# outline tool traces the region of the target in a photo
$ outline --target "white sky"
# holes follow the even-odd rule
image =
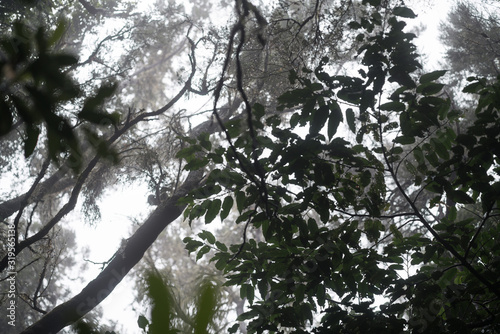
[[[449,10],[454,2],[450,0],[413,0],[408,2],[408,6],[419,16],[417,18],[408,22],[410,27],[412,26],[411,22],[414,21],[416,26],[423,24],[426,28],[418,37],[415,43],[419,49],[420,53],[428,57],[424,70],[429,72],[433,70],[441,69],[438,63],[444,57],[444,48],[439,41],[439,24],[446,19]]]

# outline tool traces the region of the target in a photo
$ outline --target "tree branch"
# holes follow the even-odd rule
[[[387,150],[382,141],[380,143],[383,154],[384,160],[388,168],[389,172],[397,187],[400,191],[405,199],[408,203],[418,219],[438,242],[448,251],[475,277],[482,283],[493,293],[500,299],[500,290],[493,284],[476,270],[473,265],[468,262],[466,258],[460,255],[451,244],[441,237],[425,218],[415,204],[409,197],[401,185],[393,167],[387,155]],[[379,137],[382,138],[383,133],[382,128],[382,124],[379,116],[378,127]]]
[[[37,322],[22,332],[22,334],[33,334],[54,333],[75,322],[98,305],[101,301],[105,299],[128,273],[140,260],[146,251],[156,239],[161,232],[173,221],[180,216],[185,207],[177,204],[179,199],[200,185],[203,174],[203,170],[191,171],[186,179],[173,196],[162,201],[140,228],[130,237],[124,246],[114,257],[100,274],[85,287],[82,291],[66,302],[57,306]],[[158,115],[173,106],[188,89],[194,74],[195,63],[192,57],[193,72],[183,88],[167,105],[153,112],[144,113],[131,120],[127,120],[124,127],[116,132],[109,140],[110,144],[118,138],[128,129],[142,120]],[[206,121],[192,130],[189,136],[194,137],[208,129],[215,131],[219,128],[210,121]],[[224,116],[229,117],[231,111]]]
[[[80,192],[86,180],[100,159],[100,155],[96,154],[78,178],[68,201],[48,223],[44,226],[34,235],[20,242],[17,246],[15,252],[17,256],[22,250],[43,238],[61,219],[74,209]],[[192,46],[191,63],[192,61],[192,70],[189,78],[182,89],[178,93],[171,101],[161,108],[155,111],[147,113],[143,113],[131,120],[127,120],[122,128],[117,130],[107,141],[108,145],[110,146],[126,132],[140,122],[150,117],[156,116],[161,114],[172,107],[185,93],[191,85],[191,81],[196,71],[196,65],[194,57],[194,45],[191,40],[189,40]],[[0,262],[0,272],[6,268],[8,263],[7,253]]]
[[[156,239],[166,226],[180,216],[185,206],[177,206],[178,200],[200,184],[202,171],[198,170],[190,173],[183,185],[176,194],[159,205],[144,223],[128,240],[123,250],[116,255],[106,268],[79,293],[66,302],[59,305],[34,324],[20,334],[48,334],[55,333],[78,320],[94,308],[109,295],[127,274],[140,260],[146,251]]]

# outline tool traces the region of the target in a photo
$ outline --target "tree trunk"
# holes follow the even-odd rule
[[[202,177],[202,171],[196,171],[190,173],[184,183],[174,195],[162,202],[143,224],[128,240],[124,248],[119,250],[105,269],[78,294],[66,302],[59,305],[34,324],[24,330],[22,334],[45,334],[57,333],[65,327],[77,321],[94,308],[109,295],[127,274],[140,260],[146,251],[164,229],[182,213],[184,206],[177,206],[177,201],[199,185]]]

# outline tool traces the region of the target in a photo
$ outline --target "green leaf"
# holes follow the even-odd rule
[[[167,286],[159,275],[150,274],[147,279],[148,291],[148,296],[150,297],[152,304],[151,316],[150,333],[170,333],[170,321],[172,314],[172,308],[173,300],[172,295]]]
[[[419,82],[422,84],[428,83],[436,80],[445,75],[447,71],[445,70],[437,70],[439,71],[434,71],[429,73],[423,74],[420,78]]]
[[[353,109],[349,108],[346,111],[346,117],[347,123],[351,132],[355,133],[356,132],[355,121],[355,115]]]
[[[335,138],[332,142],[328,144],[327,149],[328,150],[328,154],[334,157],[339,158],[351,157],[355,154],[354,150],[346,146],[350,143],[341,138]]]
[[[477,142],[477,140],[475,136],[467,134],[460,134],[456,136],[456,141],[460,144],[469,148],[469,149],[473,147]]]
[[[202,149],[200,145],[192,145],[190,146],[182,149],[176,154],[176,158],[181,159],[185,158],[183,159],[189,160],[193,157],[195,153],[200,152]]]
[[[452,191],[446,194],[452,198],[450,199],[457,203],[468,204],[474,204],[475,202],[467,193],[463,191],[458,190],[456,191]]]
[[[6,101],[2,100],[0,102],[0,136],[7,134],[11,129],[13,124],[13,120],[11,111]]]
[[[445,145],[435,138],[432,138],[430,141],[435,151],[438,155],[440,157],[443,159],[448,160],[450,156],[449,157],[449,152]]]
[[[208,207],[205,217],[205,224],[208,224],[212,222],[218,214],[220,212],[221,204],[221,200],[219,199],[214,199],[210,204]]]
[[[249,284],[245,283],[241,285],[240,290],[240,296],[242,299],[247,298],[250,304],[253,304],[254,296],[254,291],[253,287]]]
[[[106,125],[111,124],[116,124],[118,120],[112,115],[102,111],[102,106],[106,99],[110,98],[114,93],[117,87],[117,83],[112,83],[108,84],[105,84],[98,88],[97,93],[93,96],[85,100],[82,110],[77,116],[96,124]]]
[[[236,194],[236,200],[237,208],[240,213],[243,211],[245,202],[246,202],[246,196],[244,192],[242,191],[237,191]]]
[[[395,7],[393,11],[393,13],[396,17],[397,16],[408,18],[416,18],[417,16],[410,8],[404,7]]]
[[[200,159],[195,158],[191,158],[189,162],[184,166],[184,170],[197,170],[201,168],[206,166],[209,162],[209,160],[205,157]]]
[[[433,167],[437,167],[439,165],[439,161],[437,156],[435,152],[436,151],[430,151],[425,154],[425,157]]]
[[[265,114],[265,110],[264,106],[258,103],[255,103],[252,108],[256,119],[258,120],[264,116]]]
[[[318,91],[323,89],[323,85],[321,83],[317,82],[313,83],[308,87],[313,91]]]
[[[403,147],[398,146],[394,146],[388,153],[392,155],[398,155],[403,153],[404,152],[402,148]]]
[[[390,226],[390,230],[394,237],[399,241],[403,240],[403,236],[401,232],[399,230],[395,224],[391,224]]]
[[[331,164],[323,163],[317,163],[314,167],[314,178],[315,182],[319,185],[323,185],[329,187],[334,186],[335,179],[335,175],[333,173]],[[289,205],[293,207],[294,203]]]
[[[467,93],[477,94],[480,90],[484,88],[484,84],[480,82],[474,82],[474,83],[467,85],[462,91],[462,92]]]
[[[435,193],[442,194],[443,192],[443,188],[439,183],[432,181],[434,182],[430,182],[427,186],[426,184],[425,190],[426,189],[430,191]]]
[[[365,170],[361,173],[360,177],[360,181],[361,185],[363,188],[367,186],[371,183],[372,177],[372,176],[369,170]]]
[[[218,249],[224,252],[227,252],[228,249],[226,245],[218,241],[216,241],[215,244]]]
[[[355,30],[360,28],[362,27],[361,24],[355,21],[352,21],[348,23],[348,25],[351,29]]]
[[[226,169],[220,170],[215,168],[210,174],[209,178],[215,182],[219,183],[223,187],[230,189],[238,189],[242,187],[246,182],[245,178],[241,175],[233,171]]]
[[[424,95],[433,95],[438,93],[443,89],[444,85],[445,84],[440,84],[432,82],[430,82],[428,83],[422,84],[417,87],[417,93],[420,93]]]
[[[198,136],[198,139],[201,146],[202,147],[208,151],[210,151],[212,147],[212,143],[211,141],[208,133],[203,133]]]
[[[239,328],[240,325],[237,323],[235,324],[228,329],[228,333],[232,334],[237,332]]]
[[[446,119],[448,116],[448,112],[450,111],[451,101],[448,97],[447,99],[443,100],[443,101],[440,106],[438,112],[439,119],[442,120]]]
[[[328,123],[328,136],[330,140],[334,136],[337,131],[339,125],[342,120],[342,113],[340,107],[337,102],[333,101],[330,105],[330,113]]]
[[[190,253],[196,251],[199,247],[203,246],[203,242],[199,241],[200,240],[195,240],[189,237],[187,237],[183,239],[183,241],[186,245],[185,247],[188,252]]]
[[[210,232],[206,230],[201,231],[203,232],[198,233],[198,236],[204,240],[208,240],[206,241],[211,244],[215,244],[216,239],[215,239],[214,235]]]
[[[327,197],[323,195],[318,195],[316,201],[317,199],[317,205],[315,205],[315,210],[319,213],[320,217],[321,220],[325,223],[329,222],[330,215],[329,206],[330,208],[330,203]]]
[[[149,324],[149,321],[144,316],[140,315],[138,318],[137,322],[140,329],[146,330],[146,328]]]
[[[51,47],[57,43],[63,36],[66,30],[67,26],[66,22],[64,20],[60,20],[57,24],[56,28],[49,38],[48,39],[48,46]]]
[[[37,126],[33,125],[31,126],[26,126],[26,136],[24,150],[24,155],[25,157],[29,157],[33,152],[37,144],[39,135],[40,135],[40,130]]]
[[[223,202],[222,206],[222,210],[220,214],[220,216],[221,220],[225,219],[228,215],[232,208],[234,203],[232,196],[228,195],[230,196],[226,196]]]
[[[457,210],[455,206],[452,206],[448,208],[448,213],[445,219],[449,222],[455,222],[455,221],[457,217]]]
[[[228,253],[217,253],[211,260],[211,262],[216,261],[215,266],[217,270],[223,271],[229,264],[228,261],[229,263],[230,258]]]
[[[239,119],[234,119],[225,123],[225,126],[231,138],[237,137],[237,136],[241,134],[242,128],[242,121]]]
[[[210,247],[208,245],[204,245],[204,246],[200,248],[198,252],[196,257],[196,261],[197,261],[203,257],[203,255],[204,255],[210,251]]]
[[[329,115],[329,107],[325,105],[323,105],[313,112],[313,118],[310,124],[309,131],[310,135],[318,134],[319,132],[323,127]]]
[[[458,120],[461,115],[464,114],[460,111],[456,110],[452,110],[448,112],[446,116],[448,120],[453,121],[454,121]]]
[[[419,174],[417,170],[414,165],[407,160],[404,161],[405,166],[409,172],[413,175],[414,175],[414,176]]]
[[[291,128],[295,128],[297,125],[300,119],[300,115],[297,113],[293,113],[291,117],[290,118],[290,126]]]
[[[415,143],[415,137],[409,136],[399,136],[394,139],[394,142],[397,143],[404,145],[407,145]]]
[[[223,159],[223,154],[212,153],[208,153],[207,156],[207,158],[214,162],[216,164],[222,164],[224,160]]]
[[[324,285],[320,284],[316,286],[316,292],[315,296],[317,299],[318,300],[318,304],[323,308],[326,300],[326,290]]]
[[[214,316],[216,312],[217,304],[216,294],[215,287],[209,281],[205,281],[202,285],[198,294],[199,297],[196,309],[198,310],[194,318],[195,325],[194,328],[194,334],[204,334],[208,333],[208,327],[210,322],[214,320]]]
[[[264,279],[262,279],[258,282],[257,286],[258,285],[259,292],[261,296],[262,299],[265,299],[268,291],[268,281]]]
[[[94,124],[104,124],[108,123],[108,124],[113,122],[115,121],[111,121],[112,119],[109,114],[103,113],[99,111],[91,110],[86,110],[85,112],[81,112],[77,115],[80,119],[85,120]]]
[[[67,54],[60,54],[56,55],[52,55],[52,61],[58,65],[60,67],[64,67],[73,65],[78,63],[78,59],[75,56]],[[59,83],[67,82],[63,79],[65,77],[63,76],[59,76],[59,74],[51,79],[55,79],[58,78],[63,80],[65,81],[59,81]],[[62,87],[66,89],[69,88],[71,89],[73,87]]]
[[[400,102],[392,101],[394,102],[389,102],[381,105],[380,108],[381,110],[392,111],[403,111],[406,109],[406,105],[404,103]]]

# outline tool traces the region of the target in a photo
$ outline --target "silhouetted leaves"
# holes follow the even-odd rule
[[[0,105],[0,136],[11,132],[14,122],[20,122],[24,127],[24,151],[26,158],[32,154],[39,143],[41,133],[45,133],[47,138],[46,146],[48,155],[53,161],[58,162],[63,155],[68,154],[73,162],[71,166],[76,173],[82,168],[81,145],[75,130],[75,126],[70,119],[62,110],[64,105],[84,96],[70,75],[67,69],[77,63],[77,59],[71,54],[57,52],[51,49],[61,37],[67,26],[61,21],[53,33],[47,33],[42,27],[33,32],[21,22],[14,22],[12,36],[1,36],[0,47],[6,57],[0,58],[0,66],[3,70],[1,80],[2,84],[0,89],[4,97]],[[84,99],[82,110],[78,115],[79,120],[104,127],[115,126],[119,120],[119,113],[109,113],[103,110],[103,105],[114,93],[116,85],[103,85],[94,95]],[[99,137],[93,132],[86,131],[90,136],[86,138],[96,149],[98,153],[108,157],[113,156],[114,152],[106,147],[105,141],[95,144]]]
[[[235,120],[227,126],[237,138],[239,159],[234,158],[234,151],[222,149],[223,159],[209,158],[217,166],[209,179],[222,185],[219,192],[211,192],[199,204],[192,202],[189,217],[199,217],[206,212],[205,219],[211,221],[217,213],[224,219],[235,201],[239,215],[236,221],[259,231],[259,242],[251,238],[238,245],[218,246],[212,259],[218,268],[227,272],[227,285],[239,285],[241,297],[249,300],[249,309],[238,319],[249,320],[249,331],[258,333],[290,326],[297,334],[310,330],[316,314],[323,316],[312,330],[316,333],[375,331],[379,332],[424,331],[428,328],[436,328],[438,332],[455,331],[487,318],[496,308],[474,309],[467,314],[462,311],[474,303],[471,295],[483,301],[499,299],[498,292],[493,288],[496,280],[479,261],[490,261],[489,245],[499,248],[497,242],[488,239],[486,224],[496,233],[498,228],[489,215],[496,215],[499,202],[498,161],[498,118],[499,84],[472,77],[463,92],[479,94],[475,122],[459,132],[454,126],[461,114],[459,110],[452,110],[450,97],[440,95],[445,85],[438,82],[448,71],[442,70],[416,75],[421,66],[413,43],[414,35],[403,30],[406,24],[397,17],[415,18],[414,12],[406,7],[395,7],[384,31],[381,13],[367,14],[349,25],[364,43],[359,49],[359,76],[328,74],[328,58],[322,58],[315,70],[290,71],[290,82],[295,86],[278,98],[278,110],[293,109],[288,118],[267,117],[263,106],[258,104],[258,128],[270,132],[274,137],[259,141],[258,154],[254,155],[244,129]],[[188,238],[186,247],[199,258],[208,252],[215,239],[203,233],[201,243]],[[259,165],[264,178],[261,184],[253,178],[254,165]],[[377,310],[372,303],[377,295],[390,300]],[[448,305],[426,318],[429,309],[437,302]],[[407,264],[418,270],[404,278],[400,275]],[[371,6],[379,6],[381,1],[362,1]],[[344,133],[344,129],[355,135],[355,140]],[[457,278],[459,266],[464,274]]]

